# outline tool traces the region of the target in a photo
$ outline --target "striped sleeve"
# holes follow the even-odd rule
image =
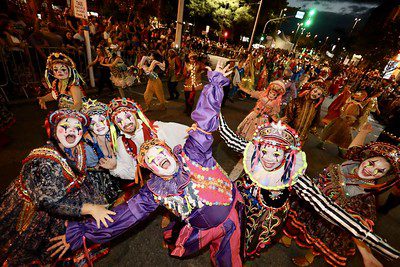
[[[229,128],[221,112],[220,114],[220,119],[219,130],[221,137],[225,142],[227,146],[234,150],[236,152],[243,153],[248,143],[248,141],[244,139],[239,136]]]
[[[350,232],[354,237],[365,242],[372,248],[382,254],[382,255],[391,259],[398,259],[400,256],[400,252],[389,245],[381,238],[372,233],[369,228],[365,226],[359,221],[346,212],[345,210],[336,204],[330,199],[324,195],[322,193],[311,181],[307,176],[300,176],[296,184],[292,187],[298,196],[311,204],[316,211],[331,222]]]

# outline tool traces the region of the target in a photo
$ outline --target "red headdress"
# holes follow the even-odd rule
[[[80,121],[84,130],[86,130],[90,123],[90,118],[84,114],[81,113],[75,110],[67,109],[59,109],[49,114],[45,121],[45,126],[47,134],[49,138],[53,136],[54,136],[56,126],[62,119],[69,118],[74,118]]]

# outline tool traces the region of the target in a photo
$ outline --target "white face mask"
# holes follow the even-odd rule
[[[359,178],[364,179],[370,180],[373,179],[378,179],[386,175],[389,170],[390,170],[391,166],[387,160],[385,158],[381,157],[373,157],[361,162],[357,172]]]
[[[177,163],[175,159],[168,150],[161,146],[152,146],[146,153],[145,158],[145,162],[149,169],[155,174],[161,177],[166,176],[170,176],[174,174],[176,172],[177,168]]]
[[[285,157],[285,153],[282,149],[269,146],[262,146],[260,149],[260,155],[261,153],[260,160],[263,167],[266,171],[272,171],[274,170],[281,165]]]
[[[90,127],[91,131],[97,135],[102,136],[106,135],[109,131],[109,128],[107,124],[107,121],[104,115],[95,115],[91,116],[91,122]]]
[[[133,112],[125,111],[120,111],[115,117],[115,123],[121,131],[129,134],[133,134],[135,132],[136,128],[136,118],[134,113]]]
[[[69,69],[66,65],[59,63],[55,63],[52,68],[53,74],[55,78],[61,80],[68,79],[69,77]]]
[[[76,146],[78,144],[82,137],[83,133],[83,129],[81,123],[78,119],[72,118],[63,118],[58,124],[56,128],[56,136],[60,143],[66,148],[72,148]]]

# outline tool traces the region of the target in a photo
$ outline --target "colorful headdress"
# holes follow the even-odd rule
[[[80,121],[85,131],[89,125],[90,121],[90,120],[86,115],[82,113],[75,110],[67,109],[59,109],[49,114],[45,122],[45,127],[49,138],[54,135],[57,124],[62,120],[66,118],[74,118]]]
[[[392,171],[394,177],[383,183],[379,183],[374,185],[363,185],[367,190],[372,191],[379,192],[383,192],[389,189],[395,185],[400,182],[400,148],[391,144],[380,142],[372,142],[368,144],[363,146],[351,147],[347,152],[345,157],[350,160],[359,161],[360,162],[372,157],[382,157],[386,159],[391,165]]]
[[[283,95],[285,92],[286,91],[284,82],[280,80],[277,80],[273,81],[268,85],[267,90],[272,89],[270,88],[274,88],[278,93],[278,94]]]
[[[96,100],[89,99],[88,101],[83,102],[83,104],[81,112],[85,114],[90,117],[94,115],[101,115],[106,116],[107,114],[108,106],[105,104]]]
[[[114,150],[118,150],[117,143],[117,135],[115,125],[115,116],[120,112],[124,111],[128,111],[132,112],[137,115],[137,116],[149,129],[153,130],[151,126],[151,124],[149,120],[143,113],[140,106],[137,103],[130,99],[124,98],[115,98],[110,101],[110,102],[108,106],[107,113],[107,115],[110,121],[110,129]]]
[[[46,64],[45,77],[46,82],[50,89],[52,85],[51,77],[54,77],[52,68],[54,64],[62,64],[68,67],[69,71],[69,79],[71,80],[71,84],[75,85],[79,85],[81,80],[84,83],[83,79],[79,74],[76,69],[76,66],[73,60],[68,56],[60,52],[54,52],[48,56]]]
[[[328,92],[326,84],[324,80],[320,79],[316,80],[310,83],[310,88],[311,90],[315,88],[316,87],[320,88],[322,92],[323,96],[327,96],[329,92]]]
[[[156,146],[161,146],[163,147],[170,152],[171,155],[175,155],[174,154],[172,150],[164,141],[160,139],[155,138],[146,141],[140,146],[139,155],[138,153],[137,160],[138,164],[143,167],[147,167],[146,163],[145,162],[145,156],[148,150],[153,147]]]
[[[243,161],[245,170],[251,180],[258,184],[262,188],[269,190],[279,190],[290,186],[295,183],[298,176],[304,174],[307,164],[305,154],[301,149],[301,141],[296,131],[287,125],[280,122],[276,123],[267,123],[259,126],[254,135],[252,142],[249,142],[245,149]],[[283,161],[284,166],[281,172],[276,171],[274,170],[265,175],[272,179],[275,175],[280,175],[282,184],[278,186],[266,186],[259,182],[259,178],[252,174],[255,170],[256,166],[259,165],[262,156],[261,149],[264,146],[268,146],[278,148],[285,151],[286,157]],[[279,169],[283,166],[280,164]]]

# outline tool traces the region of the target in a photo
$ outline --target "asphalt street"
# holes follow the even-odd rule
[[[167,250],[162,248],[161,210],[151,218],[123,236],[112,242],[112,246],[110,254],[95,265],[100,266],[211,266],[208,252],[204,251],[193,257],[185,259],[179,259],[168,256]],[[47,111],[40,110],[39,105],[35,102],[13,104],[9,109],[16,115],[17,123],[8,131],[12,142],[0,151],[0,190],[4,191],[7,185],[17,176],[20,169],[22,159],[27,156],[30,150],[42,145],[46,140],[43,124]],[[308,167],[307,173],[311,176],[317,175],[323,168],[331,163],[344,161],[337,156],[337,148],[329,143],[324,151],[317,148],[318,138],[312,135],[303,147],[307,155]],[[293,266],[291,258],[304,254],[304,250],[299,249],[294,243],[288,250],[281,245],[276,244],[265,251],[262,256],[254,261],[245,263],[249,266]],[[388,240],[390,244],[400,250],[400,208],[393,209],[388,215],[378,214],[379,218],[375,229],[378,234]],[[172,121],[189,125],[193,124],[191,120],[183,111],[184,107],[183,93],[179,100],[168,102],[166,111],[153,111],[146,114],[150,119],[168,122]],[[228,101],[222,111],[231,128],[235,129],[255,104],[254,100],[241,101],[237,100],[233,103]],[[228,149],[218,135],[214,134],[215,140],[213,148],[215,158],[225,170],[229,173],[239,159],[238,155]],[[144,104],[143,98],[144,86],[136,86],[126,92],[128,97],[132,98],[140,104]],[[106,90],[98,99],[106,103],[117,94]],[[349,266],[363,266],[361,257],[358,253],[349,263]],[[377,255],[382,262],[384,266],[400,266],[400,261],[390,262]],[[373,123],[375,130],[370,136],[369,140],[374,140],[381,129],[378,123]],[[328,266],[322,259],[316,258],[314,266]],[[328,98],[323,105],[323,115],[332,100]],[[380,202],[384,201],[385,195],[380,197]],[[55,102],[49,108],[55,109]],[[98,97],[92,94],[88,97]]]

